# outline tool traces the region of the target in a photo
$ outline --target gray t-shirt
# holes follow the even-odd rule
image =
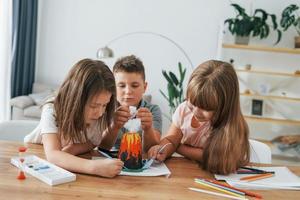
[[[162,116],[161,111],[158,105],[152,104],[144,100],[141,100],[140,105],[137,109],[144,107],[148,109],[152,114],[153,118],[153,122],[152,127],[156,130],[161,134],[162,130]],[[126,131],[127,130],[123,127],[119,130],[116,142],[114,146],[117,149],[119,149],[122,136]],[[141,135],[140,135],[141,137],[143,136]]]

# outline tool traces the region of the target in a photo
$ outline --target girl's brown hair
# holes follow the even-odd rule
[[[83,59],[73,66],[60,88],[54,102],[55,115],[59,133],[62,138],[69,142],[73,143],[77,141],[82,143],[87,141],[87,134],[86,132],[87,126],[84,119],[85,107],[90,100],[97,94],[101,92],[106,91],[112,94],[111,98],[102,117],[99,118],[99,131],[102,131],[109,126],[112,120],[113,113],[116,105],[116,91],[115,80],[112,72],[102,61],[87,59]]]
[[[196,68],[190,77],[187,90],[187,98],[193,105],[208,111],[213,111],[213,117],[211,123],[210,135],[206,142],[203,154],[202,164],[203,168],[212,172],[213,173],[228,174],[235,171],[241,166],[246,165],[249,161],[249,143],[248,139],[249,133],[248,126],[241,112],[240,106],[238,78],[232,66],[228,63],[214,60],[205,62]]]

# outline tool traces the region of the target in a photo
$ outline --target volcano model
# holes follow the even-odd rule
[[[128,132],[123,134],[122,139],[120,145],[119,153],[118,157],[124,162],[124,166],[129,169],[141,169],[142,167],[142,140],[139,134],[137,133]]]

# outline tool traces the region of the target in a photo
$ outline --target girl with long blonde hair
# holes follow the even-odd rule
[[[246,165],[249,161],[249,143],[248,138],[249,132],[247,124],[241,112],[240,105],[238,79],[234,69],[229,63],[215,60],[210,60],[199,65],[193,72],[189,80],[187,88],[187,100],[178,106],[172,118],[172,123],[166,136],[161,140],[160,144],[152,147],[148,152],[149,156],[154,157],[161,162],[176,152],[190,159],[198,161],[204,169],[213,173],[228,174],[235,171],[241,166]],[[162,145],[169,143],[163,151],[159,151]]]

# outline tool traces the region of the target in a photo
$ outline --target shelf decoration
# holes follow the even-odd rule
[[[281,32],[278,28],[278,24],[277,23],[275,14],[270,14],[262,9],[255,9],[254,14],[250,15],[247,14],[244,8],[237,4],[231,4],[237,12],[237,14],[234,18],[230,18],[226,19],[224,23],[228,24],[228,28],[231,34],[236,36],[236,41],[235,39],[236,44],[245,44],[247,45],[249,41],[249,37],[258,37],[261,39],[267,38],[269,35],[271,29],[277,33],[277,41],[274,43],[277,44],[281,39]],[[270,24],[268,21],[271,21],[271,26]]]
[[[298,35],[298,36],[295,37],[295,48],[300,48],[300,12],[298,13],[295,12],[298,11],[299,8],[300,7],[294,4],[291,4],[282,11],[282,15],[281,17],[280,24],[283,29],[283,31],[287,31],[288,28],[292,26],[294,27]]]

